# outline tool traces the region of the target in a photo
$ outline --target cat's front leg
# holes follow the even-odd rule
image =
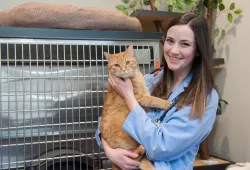
[[[122,170],[122,169],[118,167],[118,166],[113,163],[112,164],[112,170]]]
[[[168,101],[160,98],[148,95],[146,94],[138,93],[136,94],[135,95],[135,96],[140,105],[146,107],[152,108],[167,109],[171,103],[171,102]]]
[[[145,157],[147,156],[144,156],[141,161],[140,164],[139,168],[142,170],[156,170],[151,161],[150,161]]]

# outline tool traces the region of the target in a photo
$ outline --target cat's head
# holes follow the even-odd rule
[[[108,62],[108,69],[110,73],[114,76],[124,78],[129,78],[134,76],[138,70],[136,59],[133,55],[133,46],[130,45],[125,51],[120,53],[114,54],[110,54],[106,52],[104,52],[104,56],[105,56]]]

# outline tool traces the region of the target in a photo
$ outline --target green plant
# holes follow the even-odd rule
[[[196,7],[200,0],[155,0],[154,5],[156,9],[160,9],[161,6],[165,4],[169,8],[166,10],[173,12],[178,12],[183,13],[186,7],[192,7],[190,8]],[[136,9],[141,9],[150,5],[150,0],[121,0],[122,4],[115,6],[116,8],[117,9],[127,15],[128,15]]]
[[[227,25],[223,27],[219,26],[218,24],[214,25],[213,34],[212,41],[213,39],[213,50],[216,51],[216,50],[220,45],[220,44],[225,37],[228,31],[231,27],[229,29],[228,26],[234,26],[234,21],[242,12],[242,10],[238,8],[236,8],[236,3],[234,2],[229,5],[225,4],[223,0],[213,0],[209,2],[208,0],[200,0],[200,2],[197,6],[192,12],[194,12],[200,15],[204,16],[207,8],[209,6],[213,9],[215,10],[216,14],[213,18],[213,19],[212,23],[216,23],[216,21],[220,16],[221,18],[221,14],[226,14],[223,16],[227,18],[224,18],[228,21]]]
[[[223,103],[227,105],[228,105],[228,102],[225,100],[220,98],[218,104],[218,109],[222,109],[222,107]]]
[[[222,109],[224,104],[228,105],[228,102],[226,100],[222,99],[220,92],[217,85],[216,84],[215,89],[217,92],[219,96],[218,107],[217,109],[221,112],[218,113],[221,113]]]
[[[168,6],[168,10],[172,12],[179,12],[183,13],[186,6],[187,7],[196,7],[200,0],[165,0]]]
[[[121,0],[122,4],[115,6],[116,8],[117,9],[122,12],[126,15],[128,15],[136,9],[141,9],[146,6],[150,5],[150,1],[148,0]]]

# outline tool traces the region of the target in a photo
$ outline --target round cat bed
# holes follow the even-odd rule
[[[11,27],[17,27],[40,28],[79,29],[88,30],[108,30],[127,31],[142,32],[141,22],[136,18],[124,15],[124,14],[118,11],[103,8],[95,7],[78,7],[70,5],[64,4],[32,3],[25,3],[13,8],[5,10],[0,13],[0,26]]]

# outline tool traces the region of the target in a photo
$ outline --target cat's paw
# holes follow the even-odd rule
[[[135,153],[139,154],[138,155],[138,156],[142,156],[145,152],[145,148],[141,145],[136,149]]]
[[[165,109],[167,109],[172,103],[173,102],[166,101],[164,108]]]

